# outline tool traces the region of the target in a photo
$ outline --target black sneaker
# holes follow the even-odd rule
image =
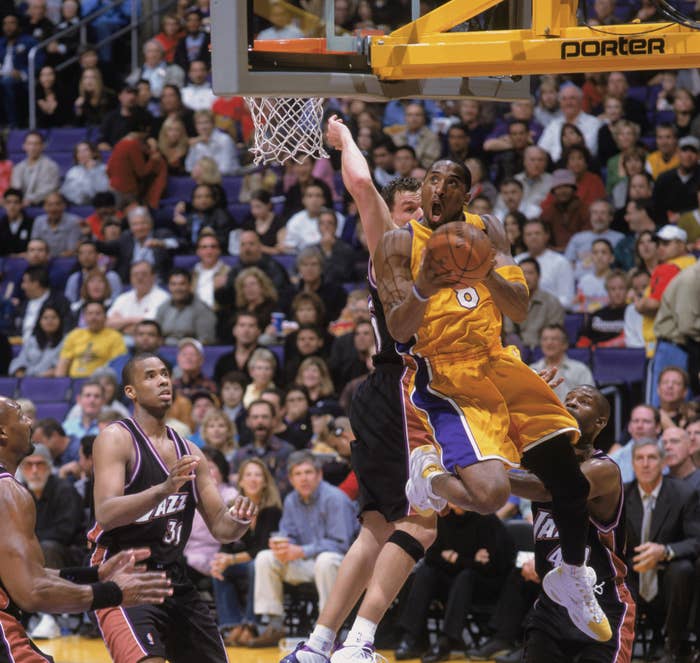
[[[495,656],[499,656],[507,654],[516,649],[515,644],[498,638],[492,638],[478,648],[472,648],[467,651],[467,658],[477,661],[488,661],[493,660]]]

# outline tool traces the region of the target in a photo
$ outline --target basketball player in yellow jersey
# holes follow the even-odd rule
[[[402,384],[411,451],[407,496],[416,510],[441,510],[447,502],[482,513],[494,512],[506,502],[510,492],[506,468],[521,463],[541,480],[552,495],[553,517],[559,533],[563,563],[547,575],[542,584],[549,597],[566,608],[575,625],[595,641],[606,641],[612,636],[610,626],[594,595],[595,572],[585,564],[588,517],[587,508],[590,486],[579,467],[571,443],[579,439],[578,425],[550,388],[511,351],[502,347],[500,336],[502,313],[519,322],[527,313],[527,289],[521,269],[515,264],[501,223],[493,217],[464,214],[471,186],[470,172],[461,164],[445,160],[436,162],[427,173],[421,189],[423,218],[384,235],[373,255],[379,294],[384,307],[389,331],[396,340],[405,365]],[[493,246],[493,266],[487,276],[457,291],[434,275],[426,245],[433,231],[443,224],[461,220],[481,228],[489,235]]]

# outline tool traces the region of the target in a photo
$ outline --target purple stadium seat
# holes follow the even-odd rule
[[[272,257],[283,266],[287,271],[291,273],[295,267],[297,255],[293,254],[279,254]]]
[[[90,205],[75,205],[67,207],[67,212],[72,213],[84,219],[91,215],[94,211],[94,207]]]
[[[564,326],[570,343],[575,344],[579,336],[581,329],[583,326],[585,317],[583,313],[570,313],[565,316]]]
[[[59,423],[63,422],[71,407],[71,404],[65,401],[59,402],[41,402],[36,404],[37,410],[37,420],[48,418],[56,419]]]
[[[230,202],[227,208],[229,213],[233,218],[237,225],[241,225],[250,212],[250,205],[247,203],[236,203],[230,204]]]
[[[673,111],[658,111],[654,113],[654,124],[669,123],[674,123],[675,115]]]
[[[0,377],[0,395],[7,397],[14,397],[17,389],[18,379],[13,377]]]
[[[204,347],[205,360],[202,369],[203,374],[208,377],[213,377],[216,363],[221,356],[231,351],[233,347],[230,345],[213,345]]]
[[[70,152],[47,152],[46,156],[54,160],[58,165],[60,170],[63,177],[69,169],[75,164],[73,154]]]
[[[174,258],[174,268],[180,268],[185,269],[191,271],[198,260],[198,257],[195,255],[176,255]]]
[[[82,141],[88,140],[88,130],[85,128],[55,128],[50,131],[48,138],[47,151],[52,152],[68,152],[72,153],[76,144]]]
[[[342,284],[344,290],[348,293],[360,289],[366,289],[367,285],[364,281],[359,282],[346,282]]]
[[[280,367],[284,366],[284,345],[271,345],[266,348],[271,351],[275,356]]]
[[[28,131],[24,129],[10,129],[7,139],[7,149],[8,153],[20,153],[22,159],[25,156],[22,149],[23,143],[26,135]],[[45,140],[48,133],[48,130],[43,129],[38,131],[43,135]]]
[[[26,269],[28,265],[27,261],[21,258],[6,258],[2,265],[2,270],[6,280],[16,282]]]
[[[238,202],[243,180],[243,176],[226,176],[222,178],[222,187],[224,190],[228,203],[236,203]]]
[[[234,267],[238,265],[239,261],[239,257],[237,256],[226,255],[221,258],[224,263],[230,267]]]
[[[171,199],[178,201],[189,201],[196,182],[191,177],[180,177],[174,176],[168,178],[166,189],[162,197],[164,201]]]
[[[650,89],[646,86],[631,86],[628,90],[628,97],[636,100],[645,104],[646,104],[647,97]]]
[[[176,363],[177,352],[178,352],[177,346],[173,346],[163,345],[157,350],[157,354],[165,361],[174,367]]]
[[[84,378],[73,378],[71,381],[71,389],[73,397],[80,393],[81,388],[83,383],[91,378],[86,377]]]
[[[73,257],[59,257],[53,259],[50,266],[50,282],[52,287],[63,291],[68,277],[75,269],[77,266],[77,259]]]
[[[21,380],[19,390],[19,396],[29,399],[36,403],[41,403],[54,402],[61,399],[66,398],[70,395],[71,379],[67,377],[63,378],[26,377]]]
[[[643,348],[598,348],[593,353],[592,369],[597,384],[624,384],[643,383],[646,376],[646,356]]]

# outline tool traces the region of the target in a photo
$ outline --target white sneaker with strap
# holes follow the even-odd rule
[[[612,636],[611,627],[595,596],[594,589],[597,579],[595,570],[587,566],[578,567],[566,564],[562,564],[548,572],[545,576],[542,583],[545,593],[554,601],[566,609],[570,618],[576,627],[591,638],[599,642],[607,642]]]
[[[420,515],[427,515],[434,511],[438,513],[446,507],[448,501],[431,493],[430,482],[433,476],[447,473],[441,462],[438,452],[432,445],[424,445],[414,449],[410,454],[409,463],[409,478],[406,484],[405,491],[410,504]]]

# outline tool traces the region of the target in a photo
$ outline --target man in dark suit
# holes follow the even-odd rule
[[[26,340],[32,333],[44,307],[49,306],[54,307],[62,316],[64,333],[68,331],[73,327],[73,316],[71,311],[70,304],[60,291],[51,290],[48,268],[41,266],[29,266],[22,275],[21,288],[25,296],[16,311],[15,326],[15,332]]]
[[[8,188],[3,195],[3,206],[5,213],[0,220],[0,256],[17,256],[26,253],[28,244],[30,240],[33,224],[33,219],[27,216],[22,207],[22,193],[19,189]]]
[[[663,625],[665,632],[665,663],[679,661],[693,597],[694,565],[700,549],[700,509],[697,492],[684,482],[663,475],[664,452],[655,439],[643,439],[634,442],[633,461],[635,480],[625,486],[627,529],[627,563],[630,570],[628,577],[631,590],[636,596],[640,612],[646,612],[655,625]]]
[[[177,249],[179,244],[169,231],[162,229],[154,230],[152,217],[146,207],[135,207],[128,214],[129,232],[123,232],[118,240],[97,242],[98,251],[107,255],[116,256],[117,262],[115,269],[119,275],[123,283],[129,282],[130,268],[133,263],[144,261],[150,263],[156,271],[161,282],[165,281],[172,266],[172,253]]]
[[[656,218],[666,219],[669,211],[681,213],[695,209],[697,205],[697,191],[700,186],[700,167],[699,163],[700,151],[700,140],[693,135],[684,137],[679,140],[679,166],[660,174],[656,181],[653,192],[653,198]]]

